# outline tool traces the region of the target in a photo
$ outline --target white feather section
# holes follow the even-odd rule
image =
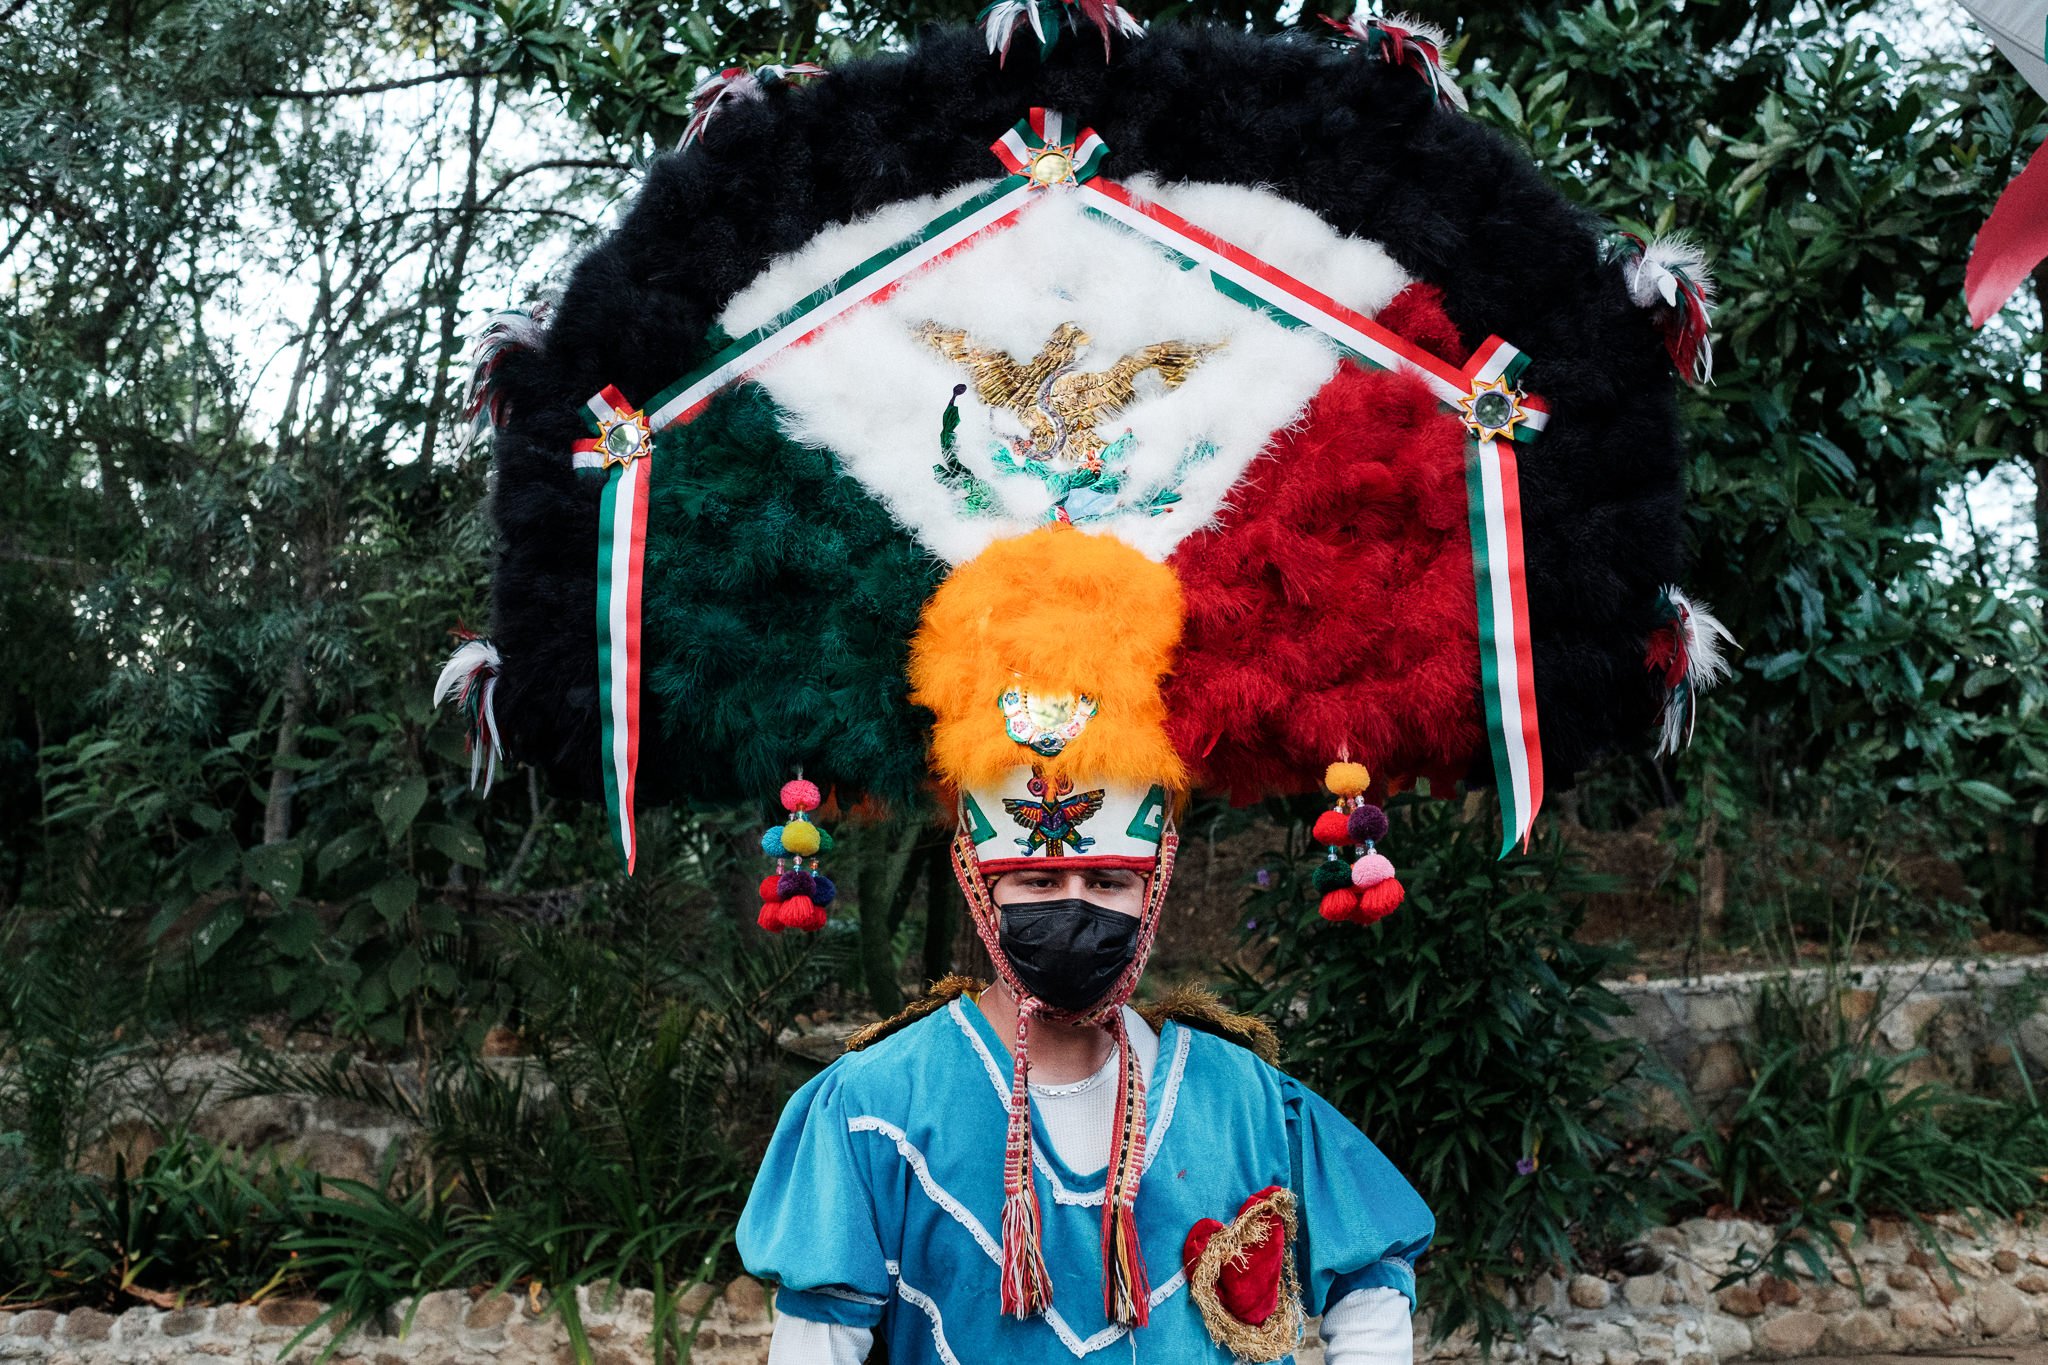
[[[1735,645],[1734,636],[1706,605],[1691,599],[1676,586],[1667,586],[1663,592],[1679,615],[1687,662],[1685,683],[1666,701],[1656,756],[1675,753],[1691,744],[1697,713],[1698,697],[1732,675],[1733,669],[1723,647]]]
[[[1113,4],[1107,7],[1107,15],[1119,35],[1133,37],[1141,36],[1146,32],[1144,23],[1131,12],[1118,5]]]
[[[438,707],[451,698],[459,698],[471,687],[479,689],[478,710],[483,742],[476,742],[476,735],[472,732],[470,787],[476,789],[480,775],[483,783],[482,794],[487,798],[494,782],[496,768],[504,753],[495,716],[495,695],[501,664],[499,652],[491,641],[481,638],[466,640],[455,650],[441,671],[433,692],[433,704]]]
[[[489,669],[493,674],[501,667],[501,658],[494,644],[487,639],[477,638],[465,641],[453,653],[440,672],[433,693],[433,704],[438,706],[456,694],[470,675],[480,669]]]
[[[962,563],[996,539],[1025,531],[1045,518],[1054,498],[1037,478],[996,469],[990,447],[1024,432],[1018,416],[963,398],[956,446],[960,461],[995,490],[1001,514],[975,517],[935,477],[939,423],[954,385],[970,377],[916,337],[927,320],[965,329],[974,340],[1028,362],[1063,322],[1076,322],[1092,336],[1078,368],[1094,370],[1156,341],[1223,343],[1174,390],[1143,375],[1136,401],[1096,426],[1106,440],[1130,431],[1135,449],[1124,469],[1129,499],[1172,485],[1182,500],[1160,516],[1132,506],[1086,525],[1113,533],[1157,560],[1209,521],[1274,432],[1290,424],[1336,369],[1335,353],[1313,335],[1286,329],[1215,292],[1204,273],[1182,271],[1149,243],[1083,211],[1079,196],[1046,195],[1014,226],[916,276],[886,302],[862,310],[773,362],[757,377],[783,411],[782,427],[790,437],[827,449],[932,553],[950,563]],[[1159,196],[1178,212],[1371,314],[1409,281],[1376,244],[1340,236],[1305,209],[1262,191],[1183,185]],[[731,304],[720,324],[734,334],[758,325],[795,298],[928,220],[941,206],[929,199],[826,234],[803,251],[772,266]],[[1184,467],[1183,456],[1207,443],[1215,453]]]
[[[1631,300],[1639,307],[1678,307],[1680,300],[1681,274],[1697,287],[1704,303],[1711,304],[1715,295],[1715,283],[1703,250],[1683,233],[1654,238],[1640,253],[1624,262],[1624,274]]]
[[[1705,691],[1732,676],[1733,668],[1722,647],[1735,644],[1733,635],[1705,604],[1689,598],[1674,585],[1664,590],[1681,613],[1687,635],[1688,657],[1688,678],[1695,690]]]

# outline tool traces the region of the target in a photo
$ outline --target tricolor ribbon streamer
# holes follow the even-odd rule
[[[599,543],[599,650],[606,794],[614,833],[629,873],[633,866],[633,794],[639,735],[639,607],[648,482],[656,434],[700,415],[715,395],[860,306],[881,301],[916,274],[1014,223],[1038,194],[1069,189],[1084,194],[1086,210],[1137,233],[1191,269],[1203,269],[1217,292],[1290,328],[1314,331],[1361,365],[1416,374],[1473,432],[1468,468],[1487,713],[1508,835],[1503,852],[1526,839],[1542,793],[1514,442],[1531,442],[1548,424],[1547,406],[1515,386],[1527,359],[1498,338],[1490,338],[1462,369],[1435,356],[1284,271],[1098,174],[1109,149],[1091,129],[1079,128],[1068,141],[1068,122],[1059,112],[1036,108],[990,147],[1008,174],[734,341],[693,373],[636,409],[612,387],[590,400],[585,417],[592,436],[574,445],[575,467],[607,470]]]

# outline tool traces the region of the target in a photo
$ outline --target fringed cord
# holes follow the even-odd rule
[[[1135,1222],[1134,1206],[1146,1149],[1146,1082],[1133,1057],[1120,1007],[1109,1022],[1109,1032],[1120,1054],[1116,1116],[1105,1186],[1102,1237],[1105,1312],[1111,1321],[1139,1328],[1148,1323],[1150,1289]]]
[[[1105,1311],[1113,1321],[1136,1328],[1148,1324],[1150,1289],[1135,1221],[1135,1202],[1144,1165],[1147,1126],[1145,1078],[1136,1067],[1122,1013],[1148,961],[1177,853],[1178,835],[1171,827],[1165,832],[1141,921],[1138,943],[1126,972],[1102,1001],[1077,1016],[1049,1010],[1023,987],[1000,947],[1000,917],[980,868],[970,833],[963,827],[952,842],[951,859],[978,934],[1018,1007],[1005,1155],[1001,1311],[1023,1319],[1052,1304],[1053,1291],[1042,1248],[1041,1219],[1034,1176],[1029,1093],[1029,1032],[1031,1020],[1041,1016],[1098,1024],[1109,1033],[1119,1056],[1117,1115],[1105,1185],[1103,1239]]]
[[[1037,1004],[1027,996],[1019,1001],[1005,1159],[1005,1198],[1002,1217],[1003,1247],[1001,1284],[1002,1312],[1022,1319],[1033,1315],[1052,1303],[1052,1288],[1042,1249],[1039,1202],[1032,1172],[1032,1134],[1029,1100],[1029,1029]]]

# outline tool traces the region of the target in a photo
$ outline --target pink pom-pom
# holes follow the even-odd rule
[[[795,896],[781,903],[781,924],[784,928],[807,932],[815,932],[824,928],[827,921],[827,913],[806,896]]]
[[[1352,884],[1362,891],[1373,888],[1395,877],[1396,870],[1390,860],[1375,851],[1361,857],[1352,864]]]
[[[1349,889],[1340,889],[1329,892],[1322,897],[1318,912],[1328,921],[1339,922],[1354,918],[1358,906],[1359,893]]]
[[[1382,919],[1404,902],[1405,890],[1398,880],[1390,877],[1357,894],[1357,910],[1356,917],[1360,923],[1370,924]]]
[[[1349,840],[1349,819],[1345,811],[1329,810],[1319,815],[1312,828],[1312,835],[1316,843],[1333,846],[1346,844]]]
[[[807,812],[818,809],[822,801],[820,789],[811,781],[800,778],[785,783],[780,790],[781,804],[787,812]]]

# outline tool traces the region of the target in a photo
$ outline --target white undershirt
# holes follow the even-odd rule
[[[1061,1084],[1030,1083],[1033,1109],[1052,1151],[1078,1176],[1106,1172],[1116,1100],[1118,1055],[1114,1047],[1101,1068],[1087,1079]],[[1386,1288],[1357,1289],[1331,1306],[1322,1321],[1326,1365],[1413,1365],[1409,1301],[1399,1291]],[[768,1365],[863,1365],[873,1342],[871,1329],[821,1323],[783,1313],[776,1320]],[[1143,1075],[1151,1076],[1159,1050],[1158,1036],[1132,1008],[1124,1008],[1124,1021],[1134,1058]]]

